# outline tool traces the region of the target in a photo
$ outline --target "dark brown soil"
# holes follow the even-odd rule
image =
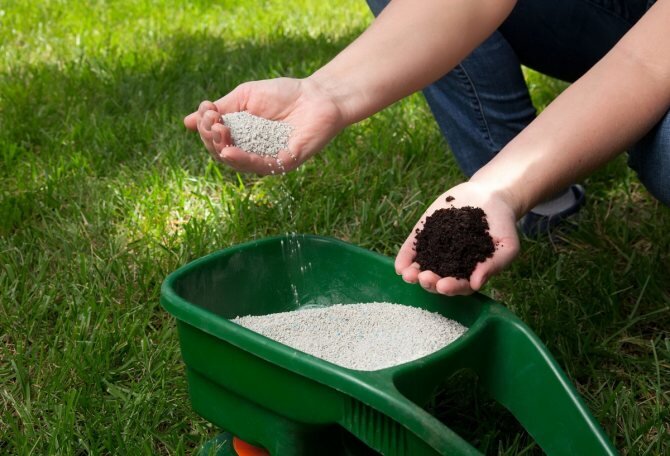
[[[468,279],[478,263],[483,261],[492,256],[495,250],[494,242],[488,232],[489,228],[485,212],[480,208],[466,206],[461,208],[453,208],[439,209],[426,219],[423,229],[417,231],[415,246],[416,254],[415,260],[419,265],[421,270],[430,270],[442,277],[453,277],[459,279]],[[447,197],[448,202],[453,201],[453,197]]]

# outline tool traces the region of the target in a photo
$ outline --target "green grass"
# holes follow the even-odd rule
[[[287,75],[303,77],[324,63],[361,32],[371,20],[363,1],[339,2],[337,8],[325,8],[317,1],[268,2],[24,1],[7,0],[0,11],[0,397],[0,454],[187,454],[218,431],[191,411],[174,321],[158,305],[159,288],[164,276],[189,260],[234,243],[289,231],[335,236],[392,256],[426,206],[440,193],[462,179],[421,96],[413,96],[340,134],[316,159],[284,179],[240,175],[212,163],[194,135],[185,131],[180,120],[203,99],[218,97],[245,80]],[[516,264],[489,284],[486,292],[512,308],[548,345],[619,449],[626,454],[668,454],[670,450],[670,237],[670,212],[652,200],[620,158],[587,180],[588,200],[579,227],[559,243],[526,240]],[[509,414],[490,401],[476,386],[476,378],[454,378],[433,404],[438,415],[489,454],[535,453],[539,450]],[[548,103],[564,85],[531,72],[526,72],[537,105]]]

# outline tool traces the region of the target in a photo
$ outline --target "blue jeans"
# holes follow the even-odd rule
[[[572,82],[580,77],[602,58],[651,6],[652,0],[519,0],[512,12],[499,29],[450,72],[422,91],[442,132],[464,173],[469,177],[485,164],[537,116],[520,68],[521,64],[553,77]],[[629,163],[650,192],[666,205],[670,206],[670,114],[666,114],[662,120],[645,136],[629,149]],[[367,0],[371,9],[376,16],[389,1],[383,0]]]

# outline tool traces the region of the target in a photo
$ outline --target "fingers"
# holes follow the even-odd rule
[[[395,265],[395,270],[398,275],[402,275],[404,270],[410,267],[414,261],[416,253],[414,249],[415,239],[415,229],[413,229],[409,237],[405,241],[401,247],[396,257],[394,265]]]
[[[242,84],[228,94],[217,100],[213,103],[215,107],[212,109],[215,109],[222,114],[234,112],[238,112],[246,110],[246,106],[243,106],[244,103],[240,100],[248,99],[244,93],[247,89],[248,85]]]
[[[220,155],[222,150],[227,147],[234,145],[231,134],[230,129],[223,124],[218,121],[212,125],[211,130],[212,143],[218,155]]]
[[[218,154],[214,145],[214,136],[212,130],[213,125],[219,122],[219,113],[211,110],[204,113],[201,117],[197,128],[201,139],[205,147],[216,160]]]
[[[477,264],[469,279],[458,279],[451,277],[442,277],[431,271],[422,271],[419,264],[413,261],[415,256],[413,236],[405,241],[396,258],[395,265],[396,273],[402,276],[403,280],[408,283],[418,283],[429,292],[443,294],[449,296],[468,295],[480,290],[489,278],[505,268],[514,258],[518,252],[518,240],[514,239],[506,240],[496,252],[494,256],[481,263]]]
[[[518,253],[519,249],[518,239],[511,238],[504,241],[496,251],[493,257],[489,258],[484,262],[478,263],[471,275],[469,280],[450,277],[440,278],[435,285],[431,282],[433,278],[426,277],[425,282],[421,282],[422,286],[427,289],[434,287],[436,292],[442,294],[450,296],[463,295],[468,295],[478,291],[485,285],[489,278],[498,273],[511,263]],[[424,273],[422,272],[419,277]]]
[[[479,291],[493,274],[495,273],[492,269],[492,263],[494,262],[490,259],[483,263],[479,263],[471,275],[470,280],[470,286],[473,291]]]
[[[198,112],[196,111],[186,116],[183,121],[186,128],[192,131],[193,131],[197,130]]]
[[[271,174],[276,171],[277,167],[276,162],[272,159],[268,157],[264,157],[253,153],[249,153],[237,147],[224,147],[219,154],[219,159],[227,165],[241,172],[249,172],[264,175]]]
[[[442,294],[449,296],[466,295],[472,294],[475,290],[472,289],[468,280],[464,279],[458,279],[451,277],[440,278],[440,279],[435,286],[437,293]]]
[[[230,129],[220,122],[220,113],[212,102],[202,102],[198,111],[187,118],[191,123],[197,115],[197,130],[205,147],[213,158],[226,164],[241,172],[251,172],[263,175],[279,172],[279,166],[276,159],[246,152],[234,146]]]
[[[204,114],[208,111],[212,110],[216,110],[215,104],[209,101],[204,101],[200,103],[198,110],[190,114],[184,118],[184,123],[186,127],[190,130],[195,131],[197,130],[201,119]]]
[[[470,286],[470,282],[465,279],[458,279],[451,277],[444,278],[429,270],[421,271],[418,264],[414,263],[413,265],[405,269],[402,274],[403,280],[409,283],[418,283],[428,292],[441,294],[449,296],[464,295],[472,294],[475,290]]]
[[[260,175],[280,174],[288,172],[297,166],[289,164],[290,155],[286,152],[280,152],[277,157],[265,156],[247,152],[237,147],[228,146],[221,149],[218,155],[217,159],[238,171],[254,173]]]
[[[205,147],[215,160],[217,153],[213,143],[212,130],[212,126],[218,122],[219,115],[214,104],[209,101],[203,101],[196,112],[192,113],[185,117],[184,122],[186,128],[195,131],[197,130]]]
[[[404,281],[410,283],[416,283],[419,281],[418,277],[421,271],[418,263],[414,262],[408,267],[403,269],[400,274],[401,274]]]
[[[489,258],[484,263],[479,263],[471,275],[470,280],[471,288],[475,291],[480,290],[490,277],[500,272],[512,262],[517,255],[520,249],[518,237],[512,236],[507,238],[498,240],[496,250],[493,257]]]
[[[418,283],[427,291],[433,293],[437,293],[449,296],[464,295],[468,295],[478,291],[471,286],[471,282],[465,279],[458,279],[451,277],[442,277],[431,271],[421,271],[420,267],[417,263],[413,263],[401,271],[402,279],[408,283]]]
[[[440,279],[438,275],[431,271],[421,271],[418,275],[418,280],[421,286],[426,290],[432,293],[437,293],[436,287],[437,283]]]

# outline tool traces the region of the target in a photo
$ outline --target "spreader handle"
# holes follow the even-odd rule
[[[505,309],[499,309],[497,314],[487,316],[485,324],[478,329],[478,334],[440,366],[440,376],[448,376],[462,368],[470,368],[478,374],[480,382],[493,398],[508,409],[549,456],[596,455],[617,455],[616,451],[570,382],[544,346],[526,325]],[[343,423],[345,427],[370,446],[385,454],[438,455],[481,455],[479,451],[418,405],[427,398],[435,381],[435,366],[421,376],[413,375],[374,385],[375,396],[385,393],[385,397],[369,396],[370,406],[379,411],[379,415],[357,405],[350,410],[348,423]],[[410,432],[399,440],[398,426]],[[389,431],[369,433],[365,429],[383,429]],[[402,394],[401,389],[413,394],[411,399]],[[385,424],[388,417],[393,417],[393,425]]]
[[[484,387],[497,401],[508,409],[548,455],[573,455],[577,454],[600,455],[617,455],[616,451],[566,376],[541,342],[524,323],[514,317],[500,318],[492,315],[483,331],[477,345],[488,347],[484,352],[480,348],[475,356],[467,356],[472,368],[477,372]]]
[[[401,456],[482,456],[482,453],[445,425],[401,393],[392,382],[385,380],[374,386],[374,396],[367,396],[371,403],[367,404],[352,398],[347,405],[345,418],[339,423],[346,429],[367,445],[384,455]]]

